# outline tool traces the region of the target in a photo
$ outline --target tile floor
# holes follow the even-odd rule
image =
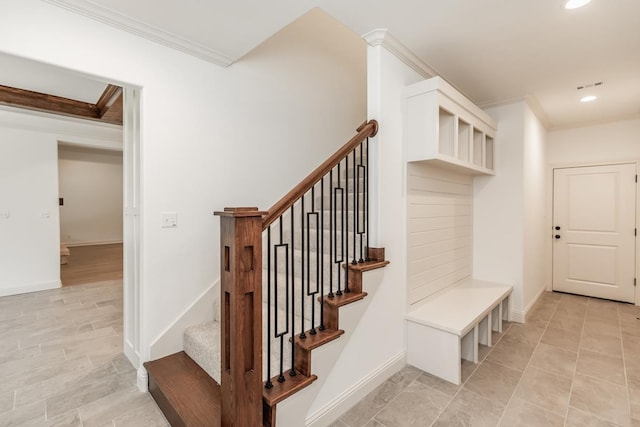
[[[480,353],[482,361],[476,365],[467,361],[463,365],[463,385],[456,386],[409,366],[389,379],[341,417],[331,427],[472,426],[640,426],[640,319],[640,308],[626,304],[556,293],[545,293],[534,308],[526,325],[512,323],[507,325],[503,334],[494,336],[494,347],[484,347]]]
[[[140,393],[135,384],[137,373],[122,353],[122,281],[115,280],[0,298],[0,426],[59,427],[167,426],[168,424],[148,393]]]

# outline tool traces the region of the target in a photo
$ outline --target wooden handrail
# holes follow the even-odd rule
[[[297,185],[288,193],[268,210],[268,214],[263,217],[262,227],[263,231],[290,208],[293,204],[305,194],[356,147],[368,137],[372,137],[376,135],[378,130],[378,124],[376,120],[370,120],[369,122],[365,122],[357,128],[357,134],[352,138],[342,147]]]

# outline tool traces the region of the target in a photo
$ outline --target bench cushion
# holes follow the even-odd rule
[[[490,282],[468,279],[431,299],[416,309],[408,313],[405,318],[410,321],[428,326],[461,336],[465,335],[470,330],[495,307],[511,293],[512,286]]]

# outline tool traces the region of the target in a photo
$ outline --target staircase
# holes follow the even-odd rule
[[[363,273],[386,266],[383,249],[370,248],[368,242],[368,138],[377,133],[377,122],[371,121],[358,128],[358,134],[267,212],[259,212],[254,208],[227,209],[221,213],[221,314],[213,321],[187,328],[184,334],[184,351],[155,361],[144,363],[149,375],[150,392],[173,426],[245,426],[254,425],[275,426],[277,404],[318,379],[312,372],[312,350],[341,337],[344,333],[339,324],[340,307],[359,301],[368,296],[363,290]]]

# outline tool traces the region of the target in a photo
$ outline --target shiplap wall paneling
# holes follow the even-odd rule
[[[472,276],[472,177],[419,163],[408,163],[408,304],[412,306],[460,280]]]

